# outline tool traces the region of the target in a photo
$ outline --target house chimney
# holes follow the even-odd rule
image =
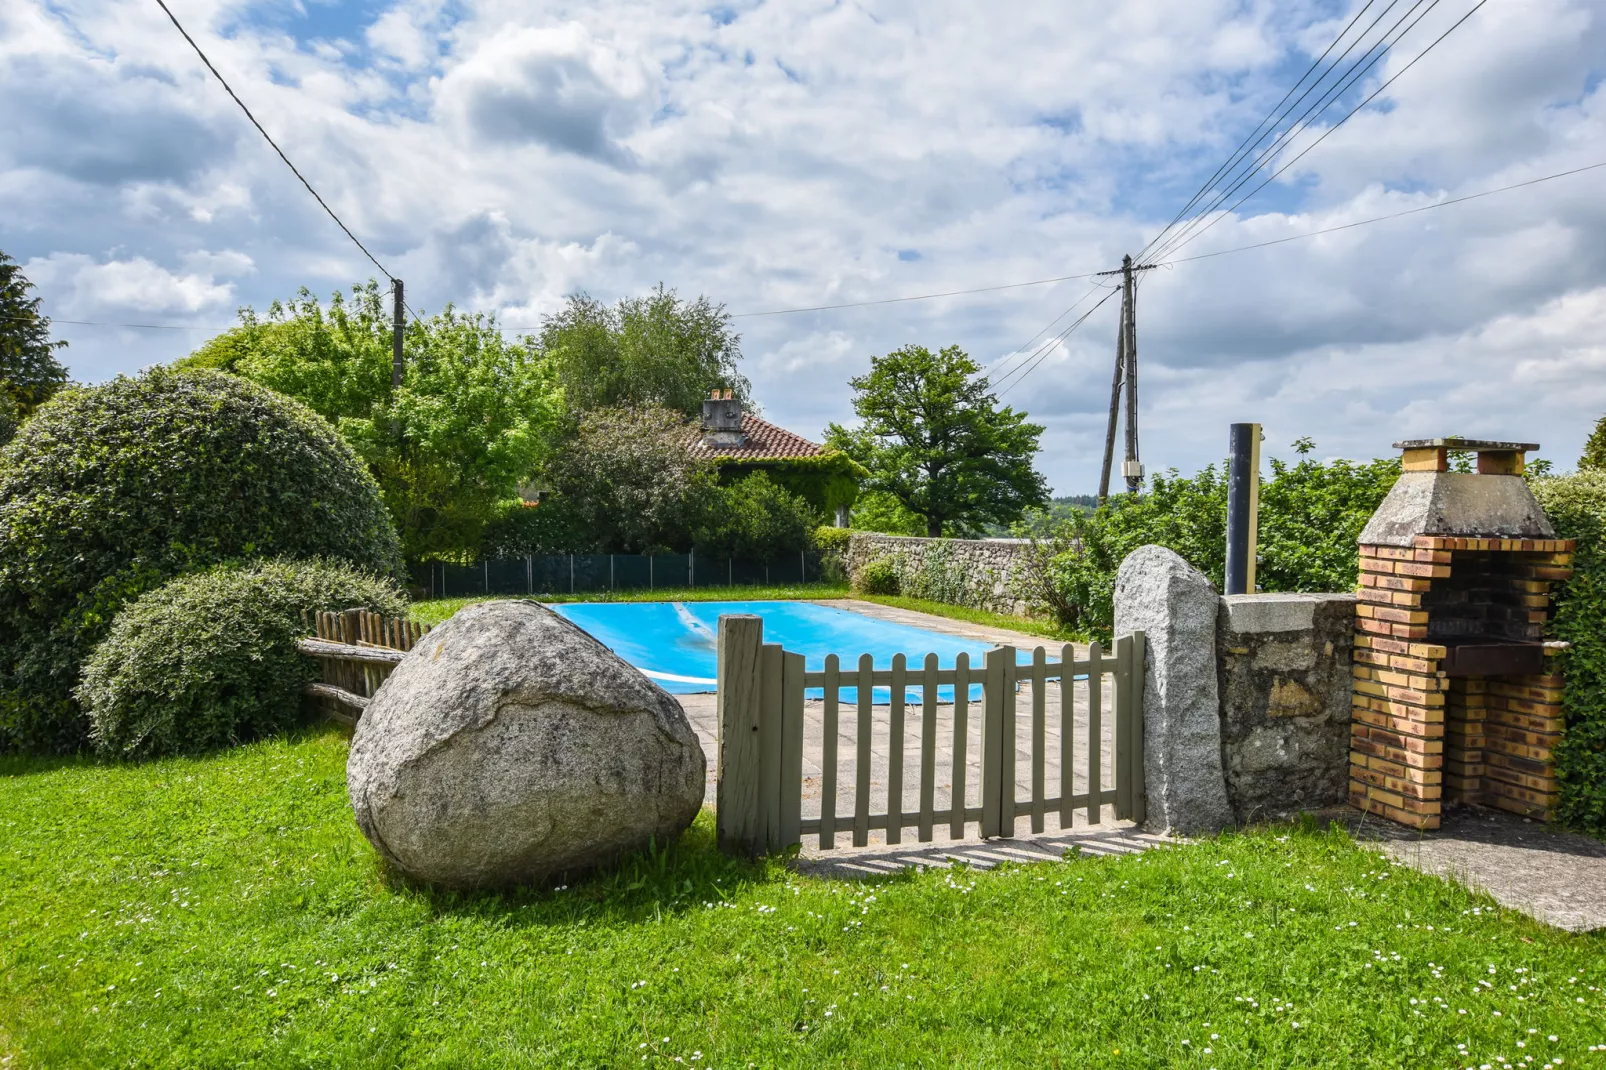
[[[746,437],[742,430],[742,403],[734,398],[731,389],[720,390],[715,389],[703,403],[702,423],[703,445],[710,447],[739,447],[745,444]]]

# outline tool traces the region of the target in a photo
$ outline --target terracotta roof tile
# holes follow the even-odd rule
[[[825,452],[824,447],[751,414],[744,413],[742,417],[742,429],[747,441],[741,446],[716,445],[711,446],[704,443],[702,430],[694,428],[689,443],[689,450],[694,457],[709,459],[716,458],[751,461],[774,460],[818,456]]]

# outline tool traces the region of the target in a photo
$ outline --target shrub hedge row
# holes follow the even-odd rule
[[[306,633],[305,613],[360,607],[394,616],[405,611],[405,598],[392,582],[379,580],[338,562],[277,560],[244,567],[227,566],[179,577],[125,605],[85,666],[77,696],[90,715],[92,743],[101,754],[120,758],[191,753],[261,737],[293,727],[301,717],[301,686],[318,677],[315,662],[296,651],[296,638]]]
[[[67,389],[38,410],[0,453],[0,749],[72,751],[86,742],[89,723],[72,697],[83,663],[109,630],[120,608],[174,576],[246,558],[328,556],[377,575],[400,576],[399,543],[374,481],[358,457],[329,424],[299,403],[244,380],[216,372],[180,372],[158,369],[136,378],[121,378],[97,387]]]
[[[1552,637],[1572,644],[1559,658],[1565,680],[1564,703],[1567,728],[1555,755],[1561,795],[1556,814],[1560,822],[1599,834],[1606,833],[1606,471],[1596,469],[1562,477],[1535,479],[1533,490],[1561,537],[1577,540],[1572,577],[1560,590],[1551,627]]]

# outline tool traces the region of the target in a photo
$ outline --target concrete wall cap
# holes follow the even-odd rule
[[[1315,609],[1319,605],[1337,602],[1354,603],[1355,595],[1342,593],[1257,593],[1223,596],[1222,601],[1230,630],[1241,633],[1287,632],[1309,630],[1314,627]]]

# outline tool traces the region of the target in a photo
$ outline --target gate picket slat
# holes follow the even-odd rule
[[[1046,733],[1046,651],[1041,645],[1034,650],[1031,672],[1032,696],[1032,740],[1031,767],[1032,791],[1031,828],[1035,835],[1044,832],[1045,767]]]
[[[1017,812],[1017,754],[1018,734],[1017,711],[1017,651],[1013,646],[1006,646],[1000,657],[1000,676],[1003,682],[1000,698],[999,759],[999,814],[998,821],[999,835],[1006,838],[1013,837]]]
[[[893,656],[889,717],[887,807],[886,843],[891,845],[901,843],[903,778],[903,756],[906,686],[906,655],[900,652]]]
[[[1102,755],[1102,698],[1103,670],[1101,645],[1095,642],[1090,645],[1088,678],[1089,694],[1088,812],[1088,824],[1100,824],[1102,781],[1101,759]]]
[[[872,701],[873,658],[868,652],[860,655],[856,686],[858,714],[857,718],[855,808],[853,823],[853,846],[867,846],[871,771]]]
[[[831,653],[824,661],[824,681],[821,817],[819,844],[821,849],[833,849],[836,827],[836,806],[838,770],[839,703],[839,656]]]
[[[787,652],[783,654],[782,677],[782,739],[780,785],[780,846],[787,847],[801,842],[801,817],[804,699],[803,674],[806,666],[803,654]]]
[[[1127,661],[1130,644],[1129,637],[1117,637],[1114,644],[1116,671],[1114,678],[1116,691],[1114,705],[1116,721],[1114,734],[1114,761],[1116,786],[1115,815],[1118,819],[1128,819],[1131,811],[1130,780],[1130,717],[1127,712],[1131,689],[1125,686]]]
[[[1075,673],[1074,668],[1074,646],[1065,643],[1061,652],[1060,703],[1060,831],[1068,831],[1073,823],[1074,768],[1073,764],[1075,727],[1074,702]]]
[[[954,739],[952,755],[952,794],[951,798],[950,839],[963,839],[966,820],[966,754],[968,734],[968,712],[970,688],[969,655],[962,651],[956,657],[954,703]]]
[[[783,774],[783,703],[785,695],[782,676],[784,661],[783,648],[778,644],[766,643],[761,645],[759,662],[760,682],[758,701],[758,770],[757,829],[762,843],[771,848],[781,842],[781,816],[778,792]]]
[[[918,834],[919,842],[930,842],[933,838],[934,807],[935,751],[938,658],[935,653],[928,653],[925,658],[922,688],[922,724],[921,735],[920,804]]]

